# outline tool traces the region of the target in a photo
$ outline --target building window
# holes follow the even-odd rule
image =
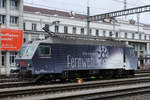
[[[66,26],[64,26],[64,33],[68,33],[68,27]]]
[[[144,45],[145,47],[145,51],[147,51],[147,47],[148,46]]]
[[[116,33],[116,38],[120,37],[119,36],[119,33],[117,31]]]
[[[84,34],[84,28],[81,28],[81,34]]]
[[[0,8],[4,8],[5,6],[5,0],[0,0]]]
[[[147,37],[145,34],[144,38],[146,41],[146,37]]]
[[[112,31],[110,31],[109,34],[110,37],[112,37]]]
[[[125,38],[127,38],[127,33],[125,33]]]
[[[17,8],[18,4],[18,0],[10,0],[10,8],[15,9]]]
[[[96,36],[99,36],[99,30],[96,30]]]
[[[24,38],[23,41],[23,43],[26,43],[26,38]]]
[[[55,33],[58,33],[59,31],[59,26],[57,25],[55,25]]]
[[[135,34],[133,32],[132,34],[132,39],[136,38],[135,37]]]
[[[140,50],[142,50],[142,44],[140,44]]]
[[[17,24],[18,22],[18,17],[14,16],[10,16],[10,24]]]
[[[105,36],[106,32],[107,31],[103,31],[103,36]]]
[[[5,52],[2,51],[2,66],[5,66],[5,59],[6,55],[5,57]]]
[[[23,23],[23,30],[25,30],[26,25],[27,24]]]
[[[4,24],[5,22],[5,16],[4,15],[0,15],[0,23]]]
[[[133,43],[132,45],[135,50],[135,45]]]
[[[73,27],[72,32],[74,34],[76,34],[76,27]]]
[[[90,33],[89,31],[90,34],[89,35],[93,34],[92,33],[92,29],[89,29]]]
[[[34,24],[33,22],[32,27],[32,31],[37,31],[37,24]]]
[[[15,66],[15,58],[17,54],[16,52],[11,52],[10,55],[10,60],[9,58],[10,62],[10,66]]]
[[[141,34],[139,34],[139,38],[141,41]]]

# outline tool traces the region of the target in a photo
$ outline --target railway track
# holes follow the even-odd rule
[[[4,79],[0,79],[0,83],[13,82],[18,82],[19,81],[18,78],[6,78]]]
[[[38,83],[28,82],[18,81],[16,78],[16,81],[12,79],[8,78],[10,79],[6,79],[7,81],[1,83],[0,81],[0,89],[7,88],[19,87],[32,86],[46,85],[53,84],[61,84],[56,82],[54,83]],[[141,77],[149,77],[150,75],[150,73],[143,73],[141,74],[135,74],[135,76],[133,77],[129,77],[130,80],[130,78]],[[109,78],[108,80],[110,80]],[[114,80],[113,78],[112,80]],[[118,78],[117,80],[119,80]],[[116,79],[115,78],[115,80],[116,80]],[[8,82],[8,80],[9,80],[9,81]],[[88,82],[88,81],[87,80],[87,82]]]
[[[150,73],[150,69],[140,69],[135,71],[136,74],[141,73]]]
[[[98,89],[103,90],[106,88],[112,88],[120,86],[131,85],[135,86],[135,84],[141,84],[150,83],[150,77],[146,76],[148,77],[139,77],[133,78],[121,79],[113,80],[97,81],[87,82],[80,84],[75,83],[69,84],[64,84],[50,85],[36,86],[18,87],[16,88],[0,89],[0,98],[9,98],[25,96],[29,96],[37,94],[37,95],[41,94],[40,95],[44,93],[44,95],[49,94],[49,96],[52,95],[52,97],[48,97],[48,98],[55,99],[67,99],[79,97],[84,97],[83,95],[79,96],[80,93],[80,92],[84,91],[83,92],[86,93],[85,91],[90,91],[94,89]],[[94,95],[95,94],[93,93],[98,94],[96,93],[92,91],[93,92],[88,92],[87,95],[91,95],[90,94]],[[79,92],[79,93],[77,96],[77,94],[73,96],[74,93],[77,93],[75,92]],[[73,94],[69,96],[67,93],[71,93]],[[60,94],[59,97],[53,95]],[[62,93],[66,93],[66,96],[61,94]],[[54,96],[56,98],[51,98]],[[147,85],[147,87],[150,87],[150,86]],[[105,91],[101,91],[101,93],[103,92]],[[74,92],[72,92],[73,90]],[[121,93],[120,91],[119,93]],[[114,94],[114,91],[113,92]],[[85,95],[87,94],[84,94]],[[61,95],[63,96],[60,96]]]
[[[8,76],[0,75],[0,83],[11,82],[18,82],[19,80],[17,76],[16,75]]]
[[[21,81],[21,79],[20,81],[16,75],[12,75],[14,76],[0,76],[0,83],[12,82],[16,82]],[[139,77],[143,75],[144,76],[145,75],[146,77],[149,73],[150,75],[150,71],[142,70],[138,70],[137,72],[136,70],[136,75],[134,75]]]
[[[13,75],[11,76],[0,76],[0,83],[13,82],[18,82],[22,80],[18,80],[20,79],[16,76],[18,75]],[[142,76],[147,76],[149,73],[150,75],[150,71],[144,70],[138,70],[137,72],[136,70],[136,75],[134,75],[139,77]]]
[[[150,92],[150,82],[145,84],[141,83],[143,84],[133,85],[135,84],[130,85],[120,86],[116,86],[104,88],[99,88],[90,90],[86,89],[88,90],[74,91],[68,92],[56,94],[51,94],[38,96],[34,96],[23,98],[22,99],[20,98],[15,100],[24,100],[28,99],[29,100],[29,99],[36,100],[38,99],[43,100],[112,100],[113,98],[122,97],[122,96],[126,97],[130,95],[131,97],[131,95],[142,94]]]

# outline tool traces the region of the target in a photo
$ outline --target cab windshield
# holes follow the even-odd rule
[[[19,57],[24,57],[22,56],[27,57],[31,57],[34,53],[34,51],[36,47],[37,46],[31,45],[27,46],[23,46],[19,52]]]
[[[18,54],[19,56],[23,56],[24,53],[26,48],[28,47],[26,46],[22,46]]]

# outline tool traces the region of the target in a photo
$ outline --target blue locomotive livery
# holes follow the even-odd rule
[[[129,46],[122,42],[114,41],[107,41],[85,40],[77,39],[71,40],[73,39],[59,38],[54,37],[46,40],[38,41],[33,41],[35,42],[29,44],[23,45],[17,57],[16,58],[17,67],[20,74],[36,76],[40,75],[47,76],[53,78],[58,78],[62,79],[78,77],[99,76],[106,76],[113,75],[111,76],[118,75],[118,74],[123,75],[134,74],[134,72],[137,68],[137,57],[135,54],[133,47]]]

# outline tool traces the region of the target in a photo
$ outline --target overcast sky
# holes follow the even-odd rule
[[[77,13],[81,13],[86,14],[86,11],[88,3],[87,2],[89,1],[89,3],[91,15],[100,14],[112,11],[120,10],[124,8],[124,0],[28,0],[24,0],[24,2],[27,6],[28,5],[36,6],[44,8],[60,10],[67,11],[73,11]],[[135,7],[139,6],[150,5],[150,0],[127,0],[127,8]],[[148,24],[150,24],[150,12],[146,12],[148,13],[144,13],[140,14],[140,22]],[[135,19],[136,21],[137,17],[134,15],[130,16],[128,16],[128,19]]]

